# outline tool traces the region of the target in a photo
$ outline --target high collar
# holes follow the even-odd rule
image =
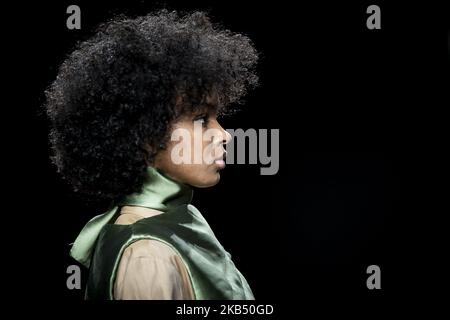
[[[135,193],[127,196],[118,202],[118,206],[130,205],[133,206],[140,206],[158,210],[165,212],[166,211],[182,204],[188,204],[192,201],[193,192],[192,188],[188,185],[177,182],[167,176],[166,174],[159,170],[152,167],[147,167],[147,173],[143,187],[141,192]]]
[[[95,246],[95,242],[100,232],[104,226],[112,221],[118,214],[121,206],[141,206],[165,212],[182,204],[188,204],[192,201],[193,191],[190,186],[174,181],[161,171],[152,167],[148,167],[146,177],[141,191],[124,197],[117,202],[116,201],[108,211],[91,219],[81,231],[73,244],[70,255],[79,262],[89,268],[91,255]]]

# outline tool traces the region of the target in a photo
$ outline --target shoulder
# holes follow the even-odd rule
[[[134,242],[127,247],[122,255],[122,259],[128,259],[149,258],[156,259],[167,262],[172,262],[176,260],[180,259],[178,255],[173,248],[161,241],[150,239],[143,239]]]
[[[188,271],[184,263],[175,251],[168,245],[160,241],[151,239],[142,239],[131,244],[125,249],[118,266],[114,288],[114,292],[115,299],[194,299],[193,289],[192,288]]]

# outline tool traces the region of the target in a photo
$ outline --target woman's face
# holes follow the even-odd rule
[[[191,114],[187,114],[180,117],[172,126],[171,136],[166,149],[159,151],[155,157],[154,166],[162,171],[176,181],[196,187],[209,187],[218,183],[220,179],[220,170],[224,169],[225,165],[225,155],[224,144],[228,143],[231,138],[230,134],[221,127],[217,120],[217,116],[215,112],[207,111]]]

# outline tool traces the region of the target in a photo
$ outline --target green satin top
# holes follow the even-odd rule
[[[113,290],[116,272],[122,255],[125,249],[134,242],[143,239],[151,239],[163,242],[171,247],[179,256],[186,266],[196,299],[232,299],[253,300],[254,296],[245,278],[235,266],[231,259],[231,255],[222,247],[207,222],[198,210],[190,203],[193,192],[191,187],[174,181],[158,170],[148,166],[147,175],[142,192],[124,197],[105,213],[95,217],[88,222],[75,241],[70,252],[71,256],[89,269],[89,276],[86,288],[86,299],[114,299]],[[120,211],[120,207],[125,205],[141,206],[163,211],[164,213],[139,220],[131,225],[118,225],[113,224]]]

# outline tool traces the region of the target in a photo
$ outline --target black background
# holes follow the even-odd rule
[[[441,9],[425,4],[372,2],[346,3],[333,1],[294,5],[282,1],[254,4],[241,1],[212,2],[192,1],[188,3],[137,1],[61,1],[57,3],[19,4],[8,10],[10,32],[6,37],[14,49],[9,53],[19,58],[10,81],[15,98],[12,110],[20,119],[7,131],[18,139],[9,146],[9,154],[20,155],[14,163],[18,168],[8,187],[13,191],[8,201],[15,207],[13,224],[5,224],[5,234],[12,230],[27,233],[11,243],[20,244],[19,261],[10,267],[20,277],[12,277],[16,297],[31,301],[59,301],[72,306],[82,306],[82,290],[69,291],[66,286],[66,267],[75,263],[68,255],[71,243],[88,219],[104,210],[104,204],[93,206],[80,202],[59,177],[49,160],[48,123],[40,108],[44,100],[44,90],[56,76],[58,66],[78,41],[92,35],[96,25],[117,14],[139,15],[161,7],[179,10],[208,10],[212,19],[230,29],[248,34],[261,54],[259,69],[261,86],[247,97],[247,103],[237,115],[223,121],[224,128],[280,128],[280,167],[277,176],[260,176],[259,165],[229,165],[222,175],[221,183],[212,189],[195,190],[193,204],[198,207],[251,286],[257,300],[275,304],[284,312],[305,306],[311,301],[326,305],[333,301],[342,301],[350,307],[365,305],[377,309],[390,299],[404,294],[405,269],[409,262],[400,260],[411,247],[411,231],[405,227],[421,204],[413,191],[423,177],[413,164],[425,154],[432,155],[432,147],[426,136],[430,124],[427,112],[444,105],[438,92],[445,86],[437,81],[443,70],[436,67],[440,49],[445,49],[448,32],[442,26]],[[81,30],[67,30],[66,25],[66,7],[75,3],[81,7]],[[368,30],[366,9],[371,3],[381,6],[382,30]],[[368,290],[366,268],[373,263],[381,267],[381,290]],[[83,284],[88,272],[83,269]]]

